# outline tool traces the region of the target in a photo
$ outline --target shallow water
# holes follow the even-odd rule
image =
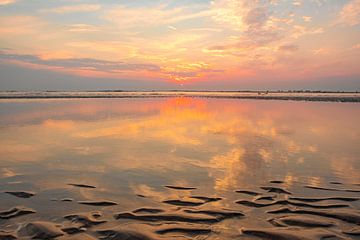
[[[344,232],[359,231],[360,217],[360,157],[360,105],[356,103],[305,102],[285,101],[226,99],[204,99],[185,97],[168,98],[88,99],[0,100],[0,212],[20,205],[29,208],[36,212],[6,219],[0,219],[0,229],[20,238],[32,236],[34,231],[29,231],[26,224],[41,221],[60,225],[52,226],[62,234],[58,239],[67,239],[70,235],[63,232],[65,227],[82,225],[73,217],[63,218],[67,215],[99,211],[101,216],[92,220],[107,222],[87,225],[80,234],[70,234],[81,239],[88,237],[111,239],[116,229],[118,234],[135,234],[139,232],[155,239],[254,239],[258,229],[276,229],[276,233],[289,238],[300,231],[309,239],[318,239],[323,233],[355,240],[358,235]],[[265,213],[283,207],[290,209],[287,213]],[[16,196],[5,191],[31,193],[35,196]],[[319,220],[321,226],[314,227],[306,217]],[[352,219],[338,217],[339,213],[352,214]],[[262,236],[275,239],[271,232],[261,232]],[[139,208],[152,208],[135,211],[134,215],[128,214]],[[282,216],[300,218],[288,220]],[[290,212],[301,209],[309,212]],[[323,212],[335,214],[325,217]],[[260,197],[268,198],[255,200]]]

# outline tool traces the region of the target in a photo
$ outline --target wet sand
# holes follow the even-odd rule
[[[4,101],[0,106],[8,114],[0,113],[0,156],[0,239],[121,239],[133,240],[180,239],[226,239],[295,239],[360,239],[360,169],[359,162],[360,112],[356,103],[295,102],[216,99],[171,98],[167,99],[90,99]]]
[[[347,239],[360,236],[360,212],[357,205],[348,204],[360,201],[358,192],[352,192],[352,197],[328,196],[321,197],[323,189],[317,190],[313,195],[297,196],[284,188],[278,187],[260,187],[256,189],[257,195],[253,199],[243,200],[242,198],[249,195],[249,191],[235,190],[232,197],[238,198],[230,210],[210,203],[221,201],[226,197],[201,196],[191,197],[200,200],[196,202],[185,201],[180,199],[161,201],[151,200],[153,207],[143,206],[139,208],[127,211],[119,212],[114,207],[117,203],[110,201],[77,201],[77,204],[83,204],[90,205],[86,212],[69,214],[57,217],[54,221],[49,221],[36,210],[16,204],[27,204],[30,199],[26,197],[26,201],[18,201],[18,194],[13,194],[14,198],[12,202],[15,206],[10,209],[1,209],[0,214],[1,223],[4,228],[0,233],[0,239],[156,239],[218,239],[250,239],[254,237],[260,239],[320,239],[324,238]],[[261,217],[266,226],[261,228],[252,226],[246,220],[255,216]],[[198,187],[188,187],[188,188],[173,186],[171,191],[186,191],[195,195]],[[236,230],[230,231],[220,226],[227,221],[232,224],[236,224]],[[266,198],[268,192],[276,188],[276,193],[270,200]],[[336,190],[342,192],[343,188],[332,188],[330,192]],[[254,215],[253,210],[264,209]],[[53,202],[52,206],[56,208],[59,202]],[[170,205],[180,206],[175,208],[169,207]],[[314,202],[322,202],[322,204],[314,204]],[[11,219],[13,224],[6,222]],[[17,228],[15,223],[21,223]],[[92,187],[85,191],[92,191]],[[172,192],[167,193],[172,196]]]

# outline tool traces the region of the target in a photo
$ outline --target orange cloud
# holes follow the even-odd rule
[[[360,0],[350,0],[343,8],[340,13],[339,16],[339,20],[338,18],[339,23],[347,24],[352,26],[360,23]]]
[[[17,1],[15,0],[0,0],[0,6],[3,6],[15,3]]]
[[[44,121],[44,127],[49,128],[50,128],[56,131],[57,130],[70,130],[74,128],[75,128],[76,125],[75,125],[74,121],[68,120],[54,120],[51,119]]]
[[[6,37],[9,35],[13,37],[16,36],[22,35],[26,35],[36,33],[44,26],[45,26],[45,22],[39,18],[38,17],[30,16],[0,16],[0,34],[2,37]]]

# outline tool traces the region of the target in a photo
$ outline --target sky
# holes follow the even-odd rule
[[[360,0],[167,0],[50,0],[0,0],[0,90],[92,90],[113,89],[136,90],[164,90],[168,89],[187,90],[280,90],[299,89],[360,91]]]

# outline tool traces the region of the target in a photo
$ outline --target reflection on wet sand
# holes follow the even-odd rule
[[[117,239],[126,236],[130,239],[170,239],[174,236],[186,239],[192,238],[223,239],[243,238],[255,236],[271,239],[297,236],[293,231],[306,230],[310,240],[320,236],[350,237],[356,234],[359,222],[359,176],[360,110],[357,103],[282,102],[276,101],[218,99],[198,99],[181,97],[161,99],[101,99],[8,101],[0,103],[0,131],[0,188],[4,190],[0,195],[0,236],[7,235],[14,237],[41,237],[66,239],[71,235],[83,238]],[[307,215],[319,217],[319,219],[308,218]],[[311,231],[315,227],[323,230]]]

